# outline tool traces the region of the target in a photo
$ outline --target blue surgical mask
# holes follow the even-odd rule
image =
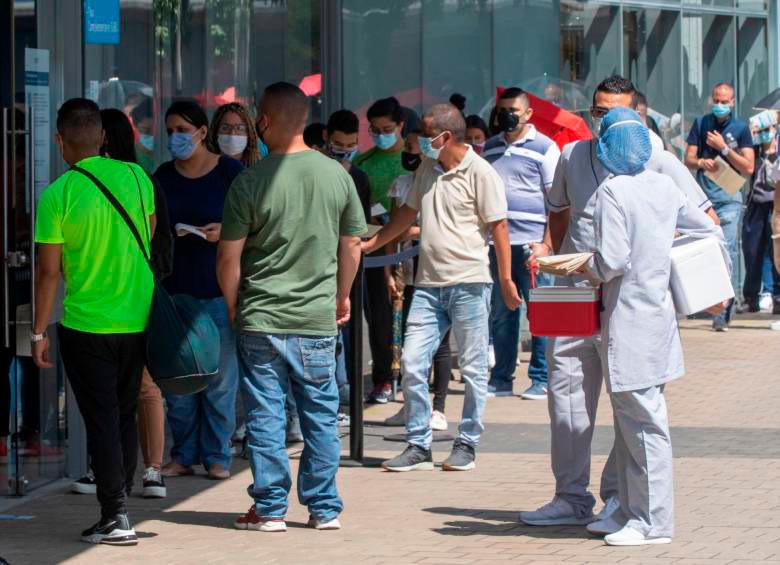
[[[261,138],[258,138],[258,149],[261,157],[265,157],[269,154],[269,150],[267,145],[265,143]]]
[[[337,149],[332,146],[330,146],[328,150],[329,155],[336,160],[340,162],[344,161],[351,162],[357,154],[357,148],[347,151],[342,150],[344,149]]]
[[[374,143],[376,147],[382,150],[386,150],[394,146],[397,142],[397,136],[396,131],[388,134],[384,133],[378,134],[371,134]]]
[[[195,150],[196,146],[192,133],[174,132],[168,137],[168,149],[174,159],[179,160],[185,160],[191,157]]]
[[[603,119],[604,118],[598,117],[600,118],[592,117],[591,120],[592,120],[594,136],[599,139],[601,132],[601,126]]]
[[[154,136],[147,134],[139,134],[138,141],[139,145],[145,149],[150,152],[154,150]]]
[[[766,129],[758,132],[758,140],[760,144],[767,144],[771,143],[774,137],[774,132],[770,129]]]
[[[443,132],[437,136],[433,138],[423,137],[419,137],[418,141],[419,141],[420,148],[423,154],[430,159],[437,160],[441,152],[441,148],[433,148],[432,143],[441,136],[445,132]]]
[[[711,110],[713,115],[718,118],[722,118],[728,116],[731,112],[731,106],[727,104],[720,103],[712,104]]]

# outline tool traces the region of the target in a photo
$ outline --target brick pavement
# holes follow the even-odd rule
[[[517,523],[517,512],[547,502],[554,488],[549,470],[546,404],[511,398],[491,399],[486,415],[487,430],[476,470],[469,473],[431,473],[387,474],[375,468],[343,468],[338,479],[346,505],[341,532],[317,532],[303,527],[307,513],[294,501],[290,509],[288,533],[275,535],[232,530],[231,520],[250,505],[244,489],[251,477],[244,461],[237,463],[232,480],[214,484],[202,476],[169,480],[169,498],[160,502],[133,498],[130,507],[142,542],[135,548],[91,547],[76,541],[76,534],[95,519],[97,505],[91,497],[57,493],[24,503],[9,512],[35,516],[30,522],[0,522],[0,554],[14,565],[52,563],[360,563],[365,565],[419,563],[569,563],[674,564],[780,563],[780,417],[778,413],[780,365],[780,333],[767,330],[767,320],[738,320],[729,334],[710,333],[706,322],[686,321],[683,329],[688,375],[667,389],[673,438],[679,438],[675,461],[677,532],[673,545],[638,548],[611,548],[577,528],[531,528]],[[610,413],[605,395],[598,418],[593,463],[595,485],[611,441]],[[394,455],[403,445],[380,440],[386,429],[367,427],[367,456],[373,459]],[[446,411],[453,420],[462,405],[461,385],[454,383]],[[367,420],[380,420],[396,410],[398,404],[368,409]],[[440,443],[434,446],[436,460],[444,459],[450,444]],[[517,381],[517,389],[527,384],[522,378]]]

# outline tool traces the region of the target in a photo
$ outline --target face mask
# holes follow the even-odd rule
[[[269,154],[269,150],[262,137],[258,137],[258,149],[261,157],[265,157]]]
[[[382,150],[386,150],[394,146],[397,142],[397,134],[394,132],[387,134],[384,133],[380,134],[371,134],[374,143],[376,147]]]
[[[758,132],[758,139],[760,144],[767,144],[771,143],[774,137],[774,133],[771,129],[767,129]]]
[[[421,137],[420,136],[419,141],[420,147],[423,154],[430,159],[437,160],[441,152],[441,148],[433,148],[432,145],[433,142],[444,134],[444,132],[433,138]]]
[[[185,160],[191,157],[196,148],[196,144],[193,139],[193,134],[191,133],[175,132],[168,137],[168,149],[174,159],[179,160]]]
[[[472,147],[477,154],[480,155],[484,152],[485,143],[480,143],[482,144],[471,144]]]
[[[498,126],[502,132],[510,133],[516,130],[521,125],[519,117],[516,113],[508,111],[509,110],[503,108],[499,110],[497,117],[497,122]]]
[[[721,104],[713,104],[711,108],[712,113],[715,117],[720,118],[728,116],[731,112],[731,108],[728,104],[724,104],[720,103]]]
[[[351,162],[357,154],[357,148],[347,151],[342,150],[344,149],[337,149],[332,146],[330,146],[328,150],[329,155],[336,160],[340,162],[344,161]]]
[[[220,150],[223,154],[231,156],[243,153],[246,148],[248,140],[247,136],[239,135],[230,135],[220,134],[218,137],[218,145]]]
[[[405,151],[403,151],[401,155],[401,159],[402,167],[406,170],[412,172],[416,171],[420,164],[421,164],[422,158],[420,154],[416,154]]]
[[[601,126],[603,119],[602,117],[592,117],[591,120],[592,120],[594,136],[599,139],[601,131]]]
[[[150,152],[154,150],[154,136],[147,134],[139,134],[139,140],[138,138],[139,145],[145,149]]]

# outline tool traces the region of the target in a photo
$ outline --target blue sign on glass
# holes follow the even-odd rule
[[[86,44],[120,44],[120,0],[84,0],[84,35]]]

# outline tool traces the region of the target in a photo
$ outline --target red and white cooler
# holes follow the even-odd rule
[[[562,287],[558,286],[537,288],[532,282],[533,287],[530,291],[528,308],[530,329],[531,334],[535,336],[560,337],[586,337],[594,335],[600,331],[601,288],[585,287]]]

